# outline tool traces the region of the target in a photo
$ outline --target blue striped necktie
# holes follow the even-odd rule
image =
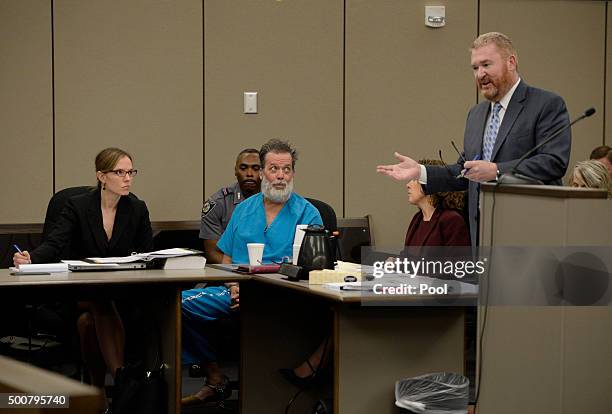
[[[488,124],[485,131],[483,142],[483,160],[490,161],[498,132],[500,124],[500,120],[499,113],[502,107],[500,103],[496,102],[493,107],[492,113]]]

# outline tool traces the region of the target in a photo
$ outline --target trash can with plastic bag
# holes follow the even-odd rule
[[[396,382],[395,389],[396,406],[401,408],[403,413],[432,414],[466,414],[467,410],[469,393],[469,379],[462,375],[453,373],[432,373],[410,378],[403,379]]]

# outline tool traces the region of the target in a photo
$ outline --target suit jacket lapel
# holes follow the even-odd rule
[[[112,237],[109,243],[109,249],[112,250],[116,246],[118,241],[126,230],[131,212],[130,204],[128,202],[127,197],[121,197],[117,207],[113,229]]]
[[[514,92],[510,101],[502,122],[499,128],[497,136],[491,156],[491,160],[494,160],[501,146],[505,140],[509,132],[517,119],[523,108],[523,102],[525,98],[527,89],[523,81],[521,81]]]
[[[101,210],[101,200],[99,190],[95,194],[90,203],[88,210],[88,222],[95,241],[101,253],[106,252],[108,244],[103,226],[103,222]]]
[[[476,142],[474,140],[475,148],[468,149],[466,146],[464,149],[466,152],[465,156],[467,160],[471,160],[477,155],[482,155],[483,138],[487,120],[490,109],[490,104],[487,100],[486,102],[480,104],[475,115],[475,122],[476,128],[475,132]],[[469,153],[474,150],[474,154]],[[463,144],[467,146],[467,142]]]

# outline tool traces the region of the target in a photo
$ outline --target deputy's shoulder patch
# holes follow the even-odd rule
[[[204,204],[202,208],[201,215],[203,217],[204,217],[215,207],[216,203],[216,202],[211,199],[208,199]]]

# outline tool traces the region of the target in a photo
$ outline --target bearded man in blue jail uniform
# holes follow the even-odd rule
[[[394,153],[401,163],[393,165],[379,165],[376,170],[397,180],[410,181],[415,179],[425,185],[427,194],[443,191],[458,191],[469,190],[469,220],[472,245],[477,245],[479,213],[478,209],[479,183],[494,180],[501,174],[511,171],[521,156],[536,146],[557,130],[569,124],[568,112],[564,101],[561,97],[551,92],[529,86],[519,77],[517,55],[511,40],[503,33],[491,32],[479,36],[471,46],[471,64],[477,87],[486,100],[472,108],[468,113],[464,137],[464,153],[455,164],[446,167],[424,166],[409,157]],[[523,161],[518,169],[520,173],[542,181],[546,184],[561,185],[561,179],[567,171],[570,153],[571,133],[568,128],[553,140],[540,148]]]
[[[264,243],[263,263],[277,262],[292,256],[292,248],[296,225],[301,224],[315,224],[322,225],[322,219],[317,209],[309,202],[299,195],[293,192],[293,182],[297,152],[285,141],[274,139],[264,144],[260,150],[262,174],[261,193],[251,197],[237,207],[227,228],[216,246],[224,253],[223,263],[248,263],[247,243]]]
[[[261,184],[259,150],[248,148],[241,151],[237,156],[234,170],[237,182],[230,186],[224,187],[215,192],[203,205],[201,213],[201,223],[199,237],[203,240],[205,255],[208,263],[221,263],[224,254],[217,248],[217,243],[226,228],[237,205],[249,197],[259,192]]]
[[[293,192],[293,182],[297,153],[288,142],[276,139],[272,139],[262,146],[259,152],[261,167],[261,192],[240,203],[235,209],[225,231],[216,246],[224,254],[222,263],[248,263],[247,243],[265,243],[263,262],[276,262],[291,256],[295,231],[298,224],[313,224],[322,225],[322,219],[317,209],[304,198]],[[182,399],[182,406],[192,406],[225,399],[231,394],[228,388],[228,381],[216,361],[217,357],[208,337],[206,323],[221,318],[230,316],[232,310],[237,310],[239,306],[239,284],[229,284],[225,286],[183,291],[182,304],[183,328],[183,363],[203,362],[206,376],[206,383],[200,391]]]

